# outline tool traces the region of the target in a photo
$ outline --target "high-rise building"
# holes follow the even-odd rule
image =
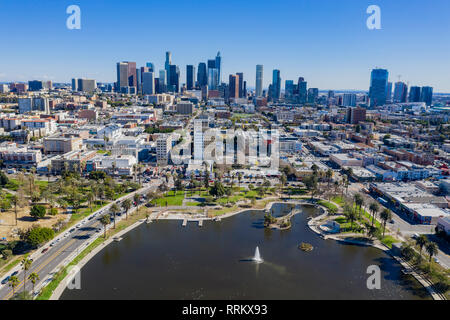
[[[308,103],[312,103],[310,104],[316,103],[319,95],[319,91],[318,88],[309,88],[307,92],[307,99]]]
[[[146,68],[150,69],[149,70],[149,72],[155,72],[154,66],[153,63],[149,62],[146,63]]]
[[[405,103],[407,99],[407,95],[408,89],[407,84],[403,82],[396,82],[394,92],[394,103]]]
[[[208,84],[208,79],[206,63],[199,63],[198,67],[197,78],[198,85],[200,88]]]
[[[276,101],[275,102],[279,100],[281,91],[281,81],[280,70],[274,69],[273,72],[272,82],[271,91],[271,95],[272,101]]]
[[[77,78],[73,78],[72,81],[72,91],[78,91],[78,80]]]
[[[421,102],[425,102],[427,106],[431,106],[432,105],[433,95],[433,89],[432,87],[426,86],[427,87],[422,87],[421,92]]]
[[[219,85],[221,82],[221,56],[219,51],[215,59],[215,67],[218,71],[217,70],[218,76],[218,81],[217,85]]]
[[[168,80],[168,89],[170,92],[174,92],[178,93],[180,88],[179,84],[180,72],[178,66],[174,65],[170,65],[169,67]]]
[[[238,87],[239,85],[239,98],[243,98],[244,96],[244,77],[243,73],[236,73],[236,74],[239,78]]]
[[[171,53],[172,52],[167,51],[165,55],[166,59],[165,57],[165,66],[164,70],[165,69],[167,74],[167,78],[170,78],[169,71],[170,73],[170,65],[172,64]]]
[[[192,65],[187,65],[186,70],[186,86],[187,90],[193,90],[193,89],[195,85],[195,67]]]
[[[410,89],[408,100],[410,102],[420,102],[421,98],[421,88],[416,86],[412,86]]]
[[[239,76],[237,75],[230,75],[229,78],[229,94],[230,98],[238,98],[239,96]]]
[[[218,69],[214,68],[208,68],[208,86],[209,90],[217,90],[218,86]]]
[[[285,99],[291,99],[293,97],[294,93],[294,81],[292,80],[286,80],[285,83]]]
[[[263,65],[257,65],[256,68],[256,87],[255,85],[256,90],[255,93],[256,97],[260,97],[262,96],[263,80]]]
[[[391,103],[392,101],[392,82],[388,82],[387,91],[386,99],[386,103]]]
[[[31,81],[28,81],[29,92],[30,91],[39,91],[45,88],[44,87],[43,81],[35,80]]]
[[[155,94],[156,93],[155,86],[155,76],[154,72],[144,72],[142,78],[142,94],[149,95]]]
[[[371,80],[369,92],[370,104],[372,106],[380,106],[386,104],[388,87],[388,82],[389,74],[388,70],[382,69],[374,69],[371,73]]]
[[[357,99],[356,94],[346,93],[343,96],[342,105],[348,107],[352,107],[356,106],[356,101]]]
[[[132,87],[137,88],[137,81],[136,62],[120,62],[118,63],[117,64],[117,85],[118,89],[125,87]]]
[[[298,102],[303,104],[307,102],[307,83],[302,76],[298,80],[297,90],[298,92]]]

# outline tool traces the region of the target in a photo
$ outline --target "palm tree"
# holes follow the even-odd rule
[[[36,281],[40,279],[38,274],[33,272],[29,275],[28,280],[30,280],[32,284],[32,289],[33,293],[34,293]]]
[[[19,284],[19,280],[17,276],[11,276],[8,280],[9,285],[12,289],[13,291],[13,295],[15,295],[15,289],[18,285]]]
[[[114,227],[113,227],[115,230],[116,226],[116,213],[119,212],[119,208],[117,204],[115,202],[110,208],[110,213],[112,213],[114,217]]]
[[[369,207],[369,209],[372,214],[372,220],[371,225],[372,227],[376,218],[376,216],[379,210],[379,206],[378,203],[374,202],[372,202]]]
[[[361,215],[361,207],[363,204],[363,199],[361,195],[361,194],[358,193],[354,195],[354,200],[356,207],[357,210],[358,208],[359,217],[360,219]]]
[[[22,268],[24,271],[24,282],[23,289],[25,293],[26,281],[26,274],[27,272],[30,268],[32,264],[32,260],[28,259],[29,258],[25,258],[21,261],[22,267]]]
[[[95,196],[93,192],[91,191],[87,193],[87,199],[89,204],[90,210],[91,208],[91,212],[92,214],[93,210],[92,204],[95,198]]]
[[[426,250],[429,255],[429,261],[431,264],[432,258],[432,257],[438,253],[438,248],[436,244],[432,242],[430,242],[426,244]]]
[[[141,197],[141,195],[137,193],[135,193],[133,197],[133,199],[136,204],[136,211],[138,214],[139,210],[139,204]]]
[[[18,223],[17,220],[18,222],[17,213],[17,206],[19,203],[19,199],[17,195],[12,195],[11,198],[11,202],[12,202],[14,206],[15,216],[15,223],[16,227]]]
[[[428,241],[427,237],[424,235],[420,235],[420,236],[416,238],[416,245],[418,245],[420,249],[420,260],[422,257],[422,253],[423,247],[427,245]]]
[[[385,236],[385,232],[386,224],[388,220],[392,219],[392,214],[390,210],[389,209],[385,209],[381,212],[380,217],[383,221],[383,237]]]
[[[104,228],[104,237],[106,240],[106,227],[109,223],[110,225],[111,220],[110,215],[106,214],[104,214],[100,219],[100,221]]]
[[[328,169],[326,172],[326,174],[325,174],[328,181],[328,187],[330,187],[331,178],[332,178],[334,173],[332,169]]]
[[[132,203],[130,199],[125,199],[122,203],[122,208],[125,210],[126,214],[126,219],[128,219],[128,212],[131,207]]]

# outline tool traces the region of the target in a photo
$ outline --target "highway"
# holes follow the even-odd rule
[[[78,255],[88,245],[87,240],[93,239],[103,235],[103,227],[99,220],[102,215],[109,212],[109,209],[113,203],[119,203],[128,198],[133,198],[135,192],[144,195],[150,191],[155,191],[160,180],[154,180],[148,185],[107,205],[81,221],[75,226],[65,231],[43,246],[30,256],[33,260],[31,267],[27,272],[26,277],[33,272],[39,274],[39,280],[36,284],[36,288],[51,275],[55,268],[72,255]],[[15,289],[15,293],[24,290],[24,274],[20,264],[0,279],[2,281],[13,273],[18,272],[16,275],[19,280],[19,284]],[[0,284],[0,300],[8,300],[13,296],[13,292],[8,283]],[[27,291],[32,292],[32,283],[27,279],[25,289]],[[126,216],[122,209],[121,215],[117,217],[117,221]],[[130,211],[136,210],[134,205]],[[113,225],[112,221],[108,228]],[[48,249],[45,253],[41,251]]]

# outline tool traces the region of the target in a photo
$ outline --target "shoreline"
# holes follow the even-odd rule
[[[215,217],[194,218],[188,219],[183,213],[178,216],[172,215],[168,217],[161,217],[155,220],[177,220],[181,221],[186,220],[191,222],[208,221],[214,221],[219,222],[223,219],[226,219],[250,211],[264,213],[271,209],[276,204],[288,204],[314,206],[321,211],[320,215],[311,219],[307,222],[308,228],[318,235],[324,240],[330,239],[344,244],[363,245],[361,246],[372,247],[381,250],[390,256],[400,264],[404,268],[406,268],[404,262],[394,255],[388,247],[370,243],[354,240],[342,239],[331,235],[327,235],[315,226],[314,223],[328,216],[328,210],[323,206],[302,200],[292,200],[288,201],[274,201],[267,203],[265,207],[261,209],[257,209],[247,208]],[[147,221],[146,218],[138,221],[111,237],[95,248],[89,253],[76,265],[80,270],[97,254],[112,242],[115,241],[114,238],[119,238],[136,228]],[[440,294],[436,293],[431,284],[422,278],[418,274],[412,273],[411,275],[425,288],[434,300],[444,300]],[[53,292],[49,300],[59,300],[70,280],[69,278],[64,278],[59,284]],[[158,211],[157,216],[162,212],[171,209],[167,209]],[[297,211],[293,216],[301,211]],[[151,217],[149,221],[154,221]]]

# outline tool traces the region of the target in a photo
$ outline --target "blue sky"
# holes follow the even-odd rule
[[[127,60],[143,65],[148,61],[155,63],[158,70],[163,67],[165,51],[172,51],[172,62],[180,66],[184,84],[186,64],[197,64],[222,52],[224,81],[230,73],[243,72],[250,88],[254,86],[256,64],[264,64],[264,84],[269,85],[273,68],[281,69],[282,82],[304,76],[309,86],[324,89],[368,89],[371,68],[378,67],[388,68],[392,81],[398,81],[398,75],[412,85],[432,85],[437,92],[450,92],[450,1],[446,0],[340,0],[282,0],[278,1],[254,0],[230,0],[224,1],[186,0],[130,0],[126,1],[110,0],[0,0],[0,28],[2,32],[0,52],[0,81],[25,81],[31,79],[48,79],[58,82],[68,82],[73,77],[87,77],[110,82],[116,81],[115,62]],[[66,8],[73,3],[81,7],[81,30],[66,29]],[[367,8],[371,3],[381,7],[382,30],[367,30]]]

